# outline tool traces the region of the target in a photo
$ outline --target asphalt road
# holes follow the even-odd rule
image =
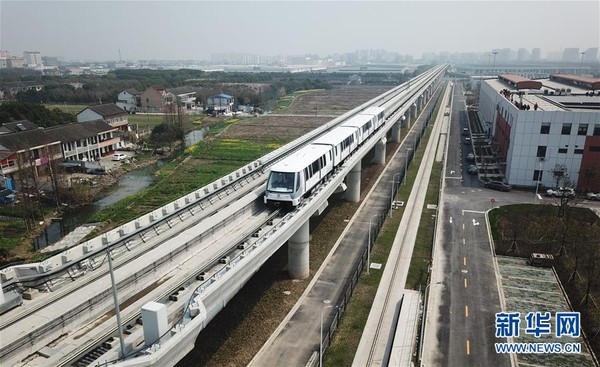
[[[436,251],[430,289],[431,294],[428,317],[428,325],[422,364],[428,366],[511,366],[508,356],[495,354],[494,343],[499,341],[495,336],[495,313],[501,311],[500,301],[484,213],[494,205],[506,204],[515,193],[502,193],[485,189],[475,175],[470,175],[465,171],[469,164],[466,160],[467,153],[472,152],[472,146],[462,144],[461,130],[467,126],[467,115],[461,86],[455,89],[443,195],[443,205],[439,224],[442,228],[441,235],[437,240]],[[493,197],[496,203],[490,202]]]

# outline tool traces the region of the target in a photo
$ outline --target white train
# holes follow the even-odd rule
[[[315,186],[338,166],[385,123],[385,110],[381,107],[370,107],[350,119],[276,164],[271,169],[267,183],[263,202],[267,205],[287,204],[296,207],[304,197],[308,196]]]

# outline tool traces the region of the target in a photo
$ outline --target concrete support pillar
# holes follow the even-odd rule
[[[417,115],[417,105],[415,102],[411,108],[411,114],[413,119],[416,119]]]
[[[395,143],[399,143],[401,139],[401,128],[403,121],[406,118],[403,116],[398,120],[396,121],[392,127],[391,137],[391,141]]]
[[[404,129],[405,128],[409,127],[410,123],[410,116],[411,114],[410,109],[406,111],[404,115],[401,119],[402,120],[401,125]]]
[[[385,165],[386,147],[386,139],[385,137],[376,143],[375,148],[375,152],[373,162],[376,164],[381,165]]]
[[[309,275],[309,242],[310,238],[309,227],[309,220],[307,220],[288,241],[288,265],[290,277],[294,279],[306,279]]]
[[[422,94],[418,99],[418,109],[421,110],[423,109],[424,103],[424,97]]]
[[[359,202],[360,200],[361,173],[362,168],[360,160],[351,170],[346,177],[346,183],[347,187],[345,195],[344,194],[345,199],[351,202]]]

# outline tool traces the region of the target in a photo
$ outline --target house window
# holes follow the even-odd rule
[[[583,154],[584,150],[585,149],[575,149],[574,152],[574,154]]]
[[[540,131],[540,134],[549,134],[550,130],[550,123],[542,123]]]
[[[593,136],[600,136],[600,124],[596,124],[594,125]]]
[[[545,157],[546,155],[546,146],[538,146],[537,150],[537,154],[536,157]]]
[[[600,152],[600,146],[590,146],[589,149],[590,152]]]
[[[567,152],[567,148],[559,148],[558,151],[559,154],[566,154]]]
[[[543,174],[543,170],[534,170],[533,179],[535,181],[541,181],[542,179]]]
[[[588,124],[579,124],[578,129],[578,135],[583,135],[583,136],[587,135],[588,128]]]
[[[571,128],[572,124],[570,123],[563,123],[562,128],[561,134],[564,135],[570,135],[571,131]]]

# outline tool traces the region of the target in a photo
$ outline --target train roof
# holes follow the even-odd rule
[[[336,145],[340,143],[348,137],[352,135],[357,130],[353,127],[347,127],[341,126],[336,128],[315,140],[312,144],[332,144]]]
[[[330,151],[331,147],[324,145],[312,145],[312,144],[302,148],[298,151],[285,158],[281,161],[275,164],[271,169],[271,171],[282,172],[299,172],[314,162],[318,158]]]
[[[369,107],[359,113],[362,115],[377,115],[383,112],[385,112],[385,110],[383,107],[375,106],[373,107]]]
[[[353,117],[349,120],[340,125],[340,126],[345,127],[349,127],[347,126],[354,127],[361,127],[364,125],[373,118],[373,115],[360,114]]]

